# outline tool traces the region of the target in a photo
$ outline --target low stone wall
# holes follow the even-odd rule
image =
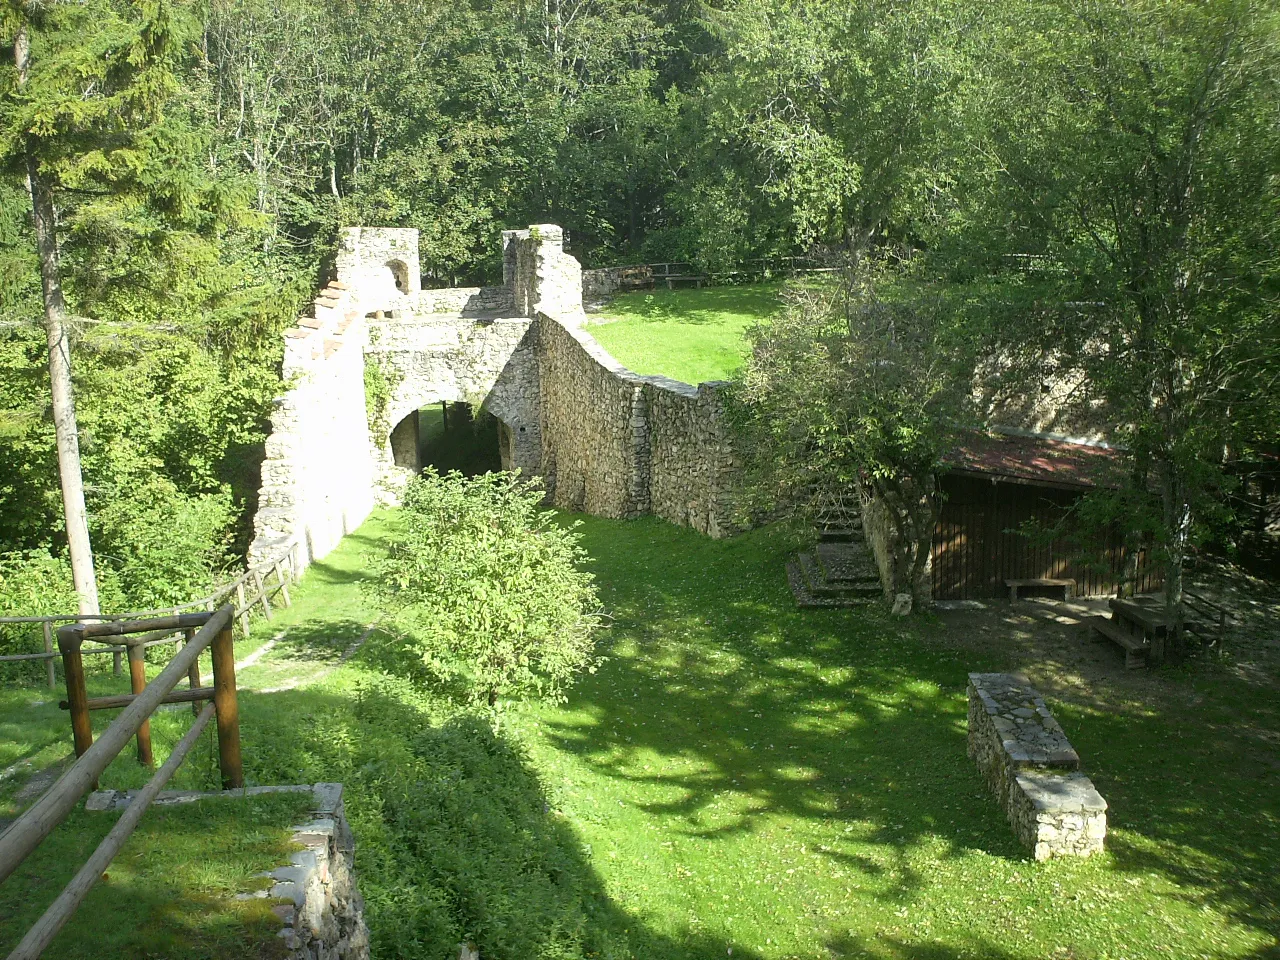
[[[512,314],[515,309],[515,299],[512,289],[506,286],[424,289],[416,296],[414,309],[417,314],[441,314],[467,317],[490,314]]]
[[[354,877],[354,840],[344,815],[341,784],[316,784],[314,819],[297,827],[291,839],[303,848],[291,855],[289,865],[277,869],[270,875],[278,881],[270,890],[271,897],[292,900],[293,905],[276,908],[284,923],[281,934],[291,960],[366,960],[369,956],[369,937],[363,914],[365,908]]]
[[[595,304],[603,302],[613,295],[620,287],[624,271],[636,269],[632,267],[617,266],[619,267],[584,269],[581,273],[582,282],[581,291],[584,302],[588,304]]]
[[[1018,839],[1031,849],[1036,861],[1061,856],[1085,856],[1102,851],[1106,829],[1106,802],[1079,768],[1081,760],[1038,692],[1023,680],[1010,674],[970,673],[968,691],[968,751],[1007,815]]]
[[[293,828],[291,840],[302,848],[290,856],[290,862],[264,875],[276,883],[255,892],[236,894],[237,899],[274,898],[287,902],[273,908],[284,924],[280,934],[290,960],[367,960],[370,954],[368,930],[364,920],[364,904],[356,883],[354,868],[355,844],[343,807],[343,785],[339,783],[318,783],[311,785],[260,786],[228,791],[161,791],[153,802],[157,806],[226,800],[279,793],[311,793],[311,820]],[[136,791],[105,790],[92,793],[86,800],[86,811],[123,811],[134,801]]]

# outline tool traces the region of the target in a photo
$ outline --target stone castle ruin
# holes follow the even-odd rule
[[[541,478],[551,505],[617,519],[652,514],[717,537],[731,532],[728,491],[734,467],[714,384],[691,385],[656,376],[640,376],[619,365],[585,330],[580,264],[563,250],[563,233],[557,225],[543,225],[503,233],[504,283],[494,287],[422,290],[416,229],[354,227],[345,232],[337,259],[336,276],[317,296],[312,313],[286,332],[283,376],[290,389],[277,401],[266,450],[251,559],[276,555],[292,540],[301,566],[323,557],[420,468],[416,412],[434,403],[466,403],[484,408],[498,420],[501,466]],[[390,396],[372,424],[366,398],[366,368],[375,369]]]

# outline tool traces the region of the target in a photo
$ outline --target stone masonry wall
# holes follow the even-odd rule
[[[428,315],[412,310],[371,319],[367,354],[381,358],[393,390],[386,416],[392,426],[422,407],[439,402],[482,404],[509,429],[513,443],[513,465],[529,476],[539,473],[541,453],[539,402],[539,372],[533,321],[527,318],[477,318],[455,315]],[[378,454],[384,464],[390,457],[390,449],[383,445]]]
[[[554,224],[504,232],[504,286],[421,290],[416,230],[357,227],[344,232],[337,259],[337,278],[318,295],[312,313],[287,332],[283,373],[290,390],[278,401],[267,446],[251,560],[266,559],[297,538],[299,568],[324,556],[368,516],[377,499],[390,495],[412,472],[396,465],[392,435],[399,441],[399,463],[414,464],[413,431],[399,425],[423,406],[443,401],[481,404],[499,419],[503,465],[544,477],[550,503],[609,517],[635,517],[649,512],[717,537],[731,532],[729,495],[736,468],[721,419],[716,384],[694,386],[658,377],[641,377],[621,366],[583,330],[582,272],[577,260],[563,250],[563,232]],[[392,391],[385,418],[386,436],[372,436],[363,392],[366,358],[380,367]]]
[[[1088,856],[1104,849],[1107,804],[1079,768],[1081,760],[1036,689],[1014,675],[970,673],[968,689],[969,713],[968,751],[1008,817],[1018,839],[1031,850],[1036,861],[1061,856]]]
[[[271,876],[278,882],[270,889],[270,896],[291,900],[293,905],[277,909],[285,925],[281,932],[290,960],[366,960],[369,956],[369,937],[363,914],[364,905],[355,880],[355,842],[343,811],[342,784],[315,784],[316,808],[312,821],[296,827],[291,840],[303,848],[291,855],[289,865],[277,869]]]
[[[543,386],[541,401],[542,472],[550,502],[559,507],[611,518],[633,518],[649,512],[649,450],[643,379],[621,366],[584,331],[545,314],[539,316],[539,379]]]
[[[277,402],[271,417],[272,430],[266,446],[254,539],[249,555],[251,563],[279,554],[296,535],[295,560],[299,569],[324,556],[365,519],[373,508],[375,467],[369,442],[364,393],[364,350],[368,334],[358,297],[343,282],[330,283],[315,301],[312,317],[303,317],[287,332],[282,374],[291,387]]]
[[[696,387],[663,377],[645,377],[644,393],[649,418],[650,464],[650,511],[655,515],[719,539],[735,531],[731,491],[738,469],[729,441],[718,391],[723,384],[709,381]]]

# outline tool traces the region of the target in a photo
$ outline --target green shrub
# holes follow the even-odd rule
[[[184,603],[210,593],[220,573],[230,564],[229,543],[236,512],[229,493],[191,495],[182,493],[171,482],[154,476],[146,485],[106,501],[94,520],[100,570],[114,569],[122,585],[124,606],[132,610],[159,608]]]
[[[585,556],[576,531],[557,524],[551,514],[541,509],[542,492],[513,473],[491,473],[473,478],[427,471],[407,486],[399,524],[390,541],[389,556],[376,567],[375,590],[389,613],[387,625],[419,662],[418,671],[466,701],[495,705],[501,700],[532,698],[557,701],[579,672],[596,668],[593,637],[599,603],[592,576],[580,568]]]

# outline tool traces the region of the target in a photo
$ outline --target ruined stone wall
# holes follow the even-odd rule
[[[601,268],[585,269],[581,271],[582,283],[582,299],[587,304],[594,304],[601,303],[613,295],[620,287],[624,271],[636,268],[624,267]]]
[[[523,316],[533,317],[544,314],[554,317],[563,325],[578,326],[585,324],[582,297],[582,272],[579,262],[563,250],[563,231],[556,224],[533,225],[526,230],[504,232],[504,243],[514,250],[513,289],[516,312]]]
[[[722,417],[721,402],[717,392],[723,384],[709,381],[696,387],[662,377],[645,377],[644,393],[649,420],[650,464],[650,511],[655,515],[714,537],[722,537],[734,532],[732,490],[738,468]]]
[[[439,402],[481,404],[510,429],[512,441],[512,465],[528,475],[537,474],[540,464],[539,368],[536,353],[536,336],[531,319],[500,317],[488,318],[427,314],[412,310],[370,319],[369,355],[380,359],[393,390],[386,417],[392,427],[419,408]],[[382,463],[390,461],[390,447],[379,443],[378,456]]]
[[[516,315],[513,288],[505,286],[451,288],[422,290],[416,297],[414,311],[420,314],[440,314],[466,316],[501,314],[509,316]]]
[[[327,286],[315,302],[312,317],[301,317],[295,327],[287,331],[282,373],[290,388],[277,402],[271,417],[272,431],[267,443],[250,563],[278,555],[295,534],[299,540],[294,560],[301,568],[324,556],[368,516],[374,505],[375,467],[369,441],[364,392],[364,349],[368,335],[357,296],[341,282]]]
[[[733,532],[731,491],[736,467],[720,412],[716,383],[696,387],[663,377],[637,375],[620,364],[585,331],[544,314],[539,316],[539,354],[542,391],[542,468],[550,499],[556,506],[619,519],[651,514],[718,538]]]
[[[550,501],[557,507],[613,518],[633,518],[649,512],[649,450],[643,379],[621,366],[593,338],[575,326],[565,326],[558,318],[542,314],[539,318],[539,378],[542,385],[541,408],[542,473]]]
[[[659,377],[640,377],[617,363],[583,328],[582,271],[576,259],[564,252],[562,230],[551,224],[504,232],[504,286],[421,290],[416,231],[355,227],[344,232],[337,260],[337,278],[317,296],[313,313],[287,332],[284,375],[291,388],[278,402],[268,445],[251,559],[270,557],[293,537],[300,537],[299,567],[324,556],[366,517],[379,499],[391,499],[416,466],[415,431],[402,423],[420,408],[443,401],[481,405],[499,419],[502,465],[544,478],[552,504],[608,517],[635,517],[649,512],[716,537],[731,532],[729,492],[736,469],[721,418],[715,383],[696,387]],[[377,364],[392,393],[377,437],[371,435],[364,393],[365,362]]]

